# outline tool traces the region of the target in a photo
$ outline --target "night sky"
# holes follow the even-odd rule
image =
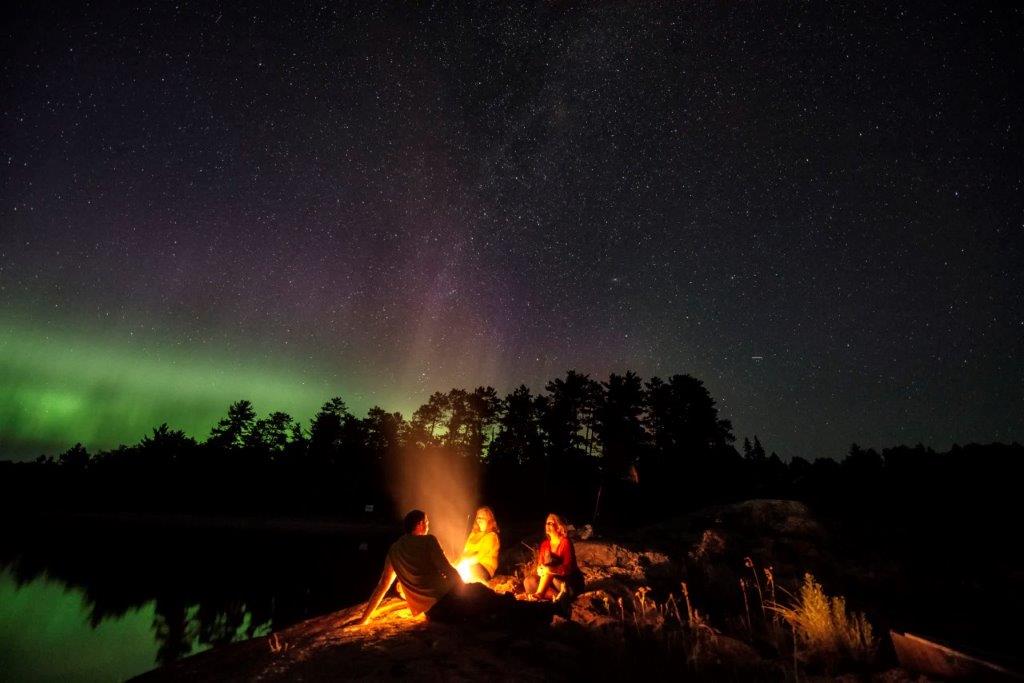
[[[686,372],[704,380],[739,437],[755,435],[783,457],[841,457],[850,447],[1024,440],[1024,10],[1020,4],[930,2],[885,8],[836,3],[540,3],[516,7],[363,1],[299,10],[286,3],[157,3],[147,10],[115,5],[24,3],[3,21],[0,218],[0,458],[56,454],[78,440],[93,448],[134,442],[162,421],[203,438],[232,401],[248,397],[260,414],[282,409],[306,421],[326,398],[340,394],[359,415],[375,403],[408,415],[435,390],[491,384],[503,393],[522,382],[536,390],[571,367],[600,379],[632,368],[645,378]]]

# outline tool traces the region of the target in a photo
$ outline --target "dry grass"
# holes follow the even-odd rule
[[[711,627],[691,601],[689,586],[683,582],[678,593],[660,593],[642,585],[631,593],[600,590],[583,599],[591,601],[589,609],[598,615],[598,626],[593,632],[597,644],[591,652],[593,671],[601,677],[640,677],[660,681],[668,675],[699,680],[735,679],[780,680],[803,679],[803,672],[831,675],[857,670],[864,671],[874,658],[876,643],[870,624],[862,613],[849,613],[843,596],[829,597],[810,573],[794,596],[776,584],[775,572],[772,566],[760,567],[748,556],[742,564],[749,571],[739,578],[743,613],[724,617],[729,636]],[[764,655],[768,646],[778,655]],[[776,602],[777,591],[785,604]]]
[[[680,594],[668,593],[662,602],[654,599],[650,588],[644,585],[627,595],[611,595],[602,590],[599,598],[591,597],[591,609],[610,617],[610,621],[593,633],[599,645],[592,654],[601,664],[594,670],[600,672],[602,678],[642,677],[651,680],[663,680],[667,674],[703,679],[703,671],[706,667],[705,655],[710,642],[715,636],[715,631],[708,626],[702,614],[695,609],[691,602],[687,585],[682,582]],[[603,609],[599,606],[596,600],[603,601]]]
[[[772,604],[768,607],[781,615],[792,628],[796,657],[808,665],[821,665],[831,670],[845,663],[868,664],[874,656],[876,644],[870,624],[862,613],[848,613],[842,596],[829,597],[811,574],[806,574],[798,595],[789,605]]]

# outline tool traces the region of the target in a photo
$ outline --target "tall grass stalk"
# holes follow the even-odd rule
[[[748,632],[752,635],[753,634],[751,617],[749,606],[749,600],[748,598],[746,581],[741,576],[739,583],[743,597],[746,616],[746,620]]]
[[[746,567],[750,569],[754,580],[754,585],[757,591],[762,612],[762,618],[767,621],[765,610],[764,598],[758,575],[757,569],[751,557],[744,557],[744,563]]]
[[[692,626],[694,622],[694,611],[691,602],[687,583],[685,581],[681,583],[682,592],[686,604],[688,624]]]

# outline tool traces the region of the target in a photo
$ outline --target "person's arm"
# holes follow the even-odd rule
[[[500,547],[500,540],[498,536],[495,532],[489,532],[484,537],[480,545],[479,556],[484,557],[491,555],[496,555]]]
[[[547,538],[545,538],[538,547],[534,557],[535,572],[539,576],[547,570],[547,562],[550,558],[550,551],[545,549],[548,542]]]
[[[377,608],[385,595],[395,581],[396,575],[389,558],[387,558],[378,583],[368,602],[362,617],[359,623],[364,625],[369,622],[374,612]]]
[[[498,535],[494,532],[488,532],[481,541],[479,545],[479,550],[477,554],[477,562],[481,564],[490,563],[497,564],[498,554],[500,546],[500,541]],[[492,568],[487,571],[493,571]]]
[[[476,560],[480,555],[479,546],[474,550],[471,546],[471,536],[467,538],[467,539],[460,557],[460,560]]]
[[[538,598],[542,598],[545,594],[551,582],[551,571],[548,563],[549,563],[554,555],[550,550],[550,542],[546,537],[538,551],[537,571],[538,583],[533,595]]]
[[[549,566],[553,573],[558,576],[568,575],[571,570],[573,554],[573,549],[571,540],[567,537],[562,537],[556,552],[552,553],[552,562]]]
[[[540,558],[540,562],[549,569],[554,569],[561,566],[563,562],[563,558],[561,552],[564,548],[564,539],[560,541],[558,550],[553,550],[549,539],[545,539],[541,547]]]

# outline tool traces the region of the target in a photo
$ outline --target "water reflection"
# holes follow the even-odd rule
[[[362,600],[371,589],[389,538],[320,533],[196,529],[130,528],[67,522],[4,530],[7,537],[0,551],[0,638],[8,651],[0,657],[0,670],[19,673],[18,679],[118,680],[216,645],[267,634],[314,615],[321,614]],[[60,632],[60,643],[48,636]]]

